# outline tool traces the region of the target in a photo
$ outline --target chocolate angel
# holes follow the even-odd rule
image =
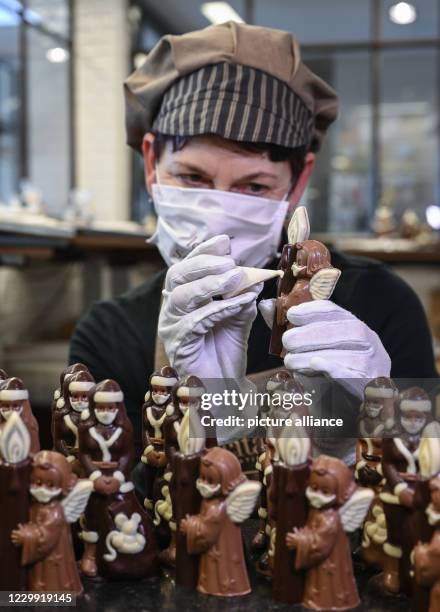
[[[0,505],[1,511],[0,534],[0,550],[4,561],[0,573],[0,590],[7,591],[19,591],[27,589],[27,572],[21,563],[20,551],[14,546],[11,540],[11,532],[16,526],[18,522],[27,522],[29,512],[29,492],[31,468],[32,461],[30,455],[31,438],[28,429],[17,411],[13,411],[3,426],[0,435]]]
[[[21,563],[29,568],[29,590],[41,592],[50,591],[69,591],[78,595],[83,591],[73,550],[70,525],[76,521],[84,510],[93,487],[91,482],[78,479],[73,473],[70,465],[64,456],[53,451],[41,451],[34,456],[31,475],[30,493],[32,498],[29,521],[24,524],[20,523],[11,533],[11,539],[15,546],[21,547]]]
[[[134,486],[130,479],[133,461],[133,434],[131,422],[127,417],[122,390],[115,381],[108,379],[99,383],[89,394],[90,409],[84,411],[79,429],[79,458],[85,475],[93,483],[94,487],[82,524],[83,529],[81,533],[85,548],[81,564],[82,571],[89,576],[99,575],[120,578],[135,578],[148,577],[155,573],[157,568],[156,545],[151,520],[138,501],[134,491]]]
[[[199,478],[197,482],[197,488],[202,497],[200,513],[195,515],[188,515],[180,521],[178,528],[186,537],[188,554],[200,555],[199,575],[197,589],[202,593],[220,596],[234,596],[247,594],[251,591],[245,564],[240,524],[249,517],[255,505],[260,489],[260,483],[247,480],[241,470],[240,463],[233,453],[220,447],[214,447],[205,454],[201,461]]]
[[[288,548],[296,551],[295,570],[306,570],[303,606],[315,610],[323,610],[344,611],[356,608],[360,602],[353,571],[350,546],[347,534],[359,528],[363,521],[373,497],[373,492],[369,489],[361,489],[355,485],[350,468],[337,458],[322,455],[312,462],[311,473],[306,493],[310,508],[306,525],[287,534],[286,543]]]
[[[310,227],[307,212],[304,207],[298,207],[293,215],[288,228],[288,244],[284,245],[279,266],[284,274],[278,281],[276,305],[271,338],[270,353],[279,356],[283,356],[282,335],[289,327],[287,312],[290,307],[314,300],[329,299],[335,287],[341,272],[332,266],[328,249],[321,243],[315,240],[309,240]]]
[[[39,429],[37,421],[32,412],[29,400],[29,394],[21,379],[14,377],[0,382],[0,431],[13,413],[19,414],[23,422],[29,431],[31,443],[30,450],[30,454],[35,454],[40,450]]]
[[[82,476],[81,467],[78,458],[78,428],[81,421],[81,414],[89,408],[89,402],[88,393],[95,384],[93,377],[88,371],[80,371],[75,373],[66,375],[64,378],[62,395],[58,398],[56,411],[52,411],[52,433],[54,450],[63,454],[72,465],[72,469],[78,476]]]

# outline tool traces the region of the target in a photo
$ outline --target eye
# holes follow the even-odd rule
[[[181,180],[181,182],[190,186],[200,185],[202,184],[206,184],[208,183],[207,179],[200,175],[198,174],[192,173],[190,174],[180,174],[176,176]]]

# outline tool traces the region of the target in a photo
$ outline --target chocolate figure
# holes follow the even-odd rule
[[[16,526],[18,522],[24,522],[28,520],[29,506],[29,491],[31,467],[30,449],[31,441],[29,432],[18,412],[14,411],[3,425],[0,434],[0,505],[2,516],[0,527],[0,548],[3,561],[0,573],[0,590],[7,591],[19,591],[27,589],[27,573],[21,562],[19,550],[14,546],[11,540],[11,532]]]
[[[145,402],[142,408],[142,429],[143,451],[141,459],[145,466],[146,488],[147,493],[144,504],[147,509],[152,510],[159,496],[158,489],[163,486],[159,484],[155,488],[155,481],[162,477],[167,463],[167,459],[165,454],[163,425],[168,411],[170,415],[174,410],[171,400],[171,389],[178,381],[177,371],[169,366],[165,366],[151,374],[150,380],[150,388],[145,397]]]
[[[290,604],[300,604],[303,597],[305,574],[303,570],[298,571],[295,567],[295,552],[288,549],[286,542],[286,535],[290,532],[305,525],[307,516],[307,506],[305,494],[309,473],[309,460],[311,448],[311,443],[305,431],[300,428],[286,428],[274,442],[278,459],[274,462],[272,479],[269,492],[271,518],[274,522],[276,531],[273,578],[273,596],[275,600]]]
[[[31,443],[30,450],[30,454],[36,454],[40,449],[38,422],[32,412],[29,400],[29,394],[21,379],[15,377],[4,380],[0,384],[0,430],[8,419],[14,412],[20,415],[23,422],[29,431]]]
[[[360,489],[355,485],[350,468],[337,458],[322,455],[313,461],[306,494],[310,507],[306,525],[287,534],[286,543],[288,548],[296,551],[295,570],[306,570],[303,606],[312,610],[339,611],[352,610],[359,605],[360,601],[353,573],[350,545],[346,532],[352,532],[360,526],[367,512],[374,494],[370,489]]]
[[[61,396],[63,391],[63,386],[64,380],[67,375],[76,373],[80,371],[89,371],[87,365],[80,363],[76,363],[68,366],[61,372],[60,377],[60,383],[58,388],[54,391],[52,405],[52,411],[57,410],[57,402]]]
[[[416,582],[420,585],[430,588],[429,605],[429,612],[438,612],[440,609],[440,478],[438,475],[429,482],[431,502],[426,509],[426,513],[429,524],[433,527],[434,533],[429,543],[418,543],[414,551],[414,561]]]
[[[178,527],[182,533],[186,535],[187,549],[190,554],[200,555],[200,564],[197,588],[202,593],[221,596],[230,596],[245,595],[251,591],[245,564],[241,534],[239,524],[249,517],[255,505],[260,489],[260,483],[247,480],[241,470],[240,463],[233,453],[220,447],[214,447],[205,454],[201,461],[199,478],[197,482],[197,488],[203,498],[199,515],[188,515],[181,520]]]
[[[94,485],[94,491],[91,496],[85,515],[81,536],[84,542],[85,550],[81,563],[82,572],[90,576],[98,575],[118,578],[139,578],[151,576],[157,569],[156,547],[152,524],[150,519],[137,500],[130,477],[133,460],[133,439],[132,426],[127,416],[122,393],[118,384],[114,381],[108,379],[99,383],[89,394],[89,414],[83,414],[84,419],[79,426],[79,458],[85,475]]]
[[[78,456],[78,428],[81,421],[81,416],[89,407],[88,391],[96,384],[90,372],[84,370],[71,374],[66,375],[64,378],[62,396],[58,398],[56,410],[52,412],[52,432],[54,449],[64,455],[68,461],[72,463],[72,469],[78,476],[82,476]]]
[[[68,591],[79,595],[83,591],[73,551],[70,524],[76,521],[85,508],[93,487],[91,482],[84,480],[78,481],[65,457],[53,451],[41,451],[35,455],[32,466],[30,492],[32,499],[29,521],[19,525],[11,532],[11,539],[15,546],[21,547],[21,563],[29,568],[29,590],[41,592],[50,591]]]
[[[289,223],[288,234],[289,243],[284,245],[280,261],[279,268],[284,272],[283,276],[278,280],[276,306],[271,338],[270,353],[279,356],[283,356],[282,335],[289,327],[287,312],[290,307],[306,302],[319,299],[329,299],[335,287],[340,275],[340,271],[331,266],[329,251],[323,244],[317,241],[308,239],[310,229],[307,213],[305,207],[298,207]]]

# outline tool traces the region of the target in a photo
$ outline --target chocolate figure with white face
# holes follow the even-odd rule
[[[36,419],[32,412],[29,400],[29,393],[21,379],[14,377],[0,382],[0,432],[6,422],[13,413],[20,415],[29,432],[31,439],[30,453],[35,454],[40,450],[39,431],[38,424]]]
[[[160,489],[159,480],[163,475],[167,462],[165,451],[164,423],[167,415],[171,416],[174,412],[171,394],[172,388],[178,381],[177,371],[169,366],[165,366],[151,374],[150,381],[150,387],[145,397],[145,402],[142,407],[142,439],[143,451],[141,460],[145,467],[145,479],[146,497],[143,503],[147,509],[152,511],[156,502],[160,495]]]
[[[94,387],[95,382],[91,374],[87,371],[80,371],[72,374],[67,374],[64,378],[62,395],[58,398],[56,410],[52,411],[52,432],[54,447],[55,450],[63,454],[72,465],[72,469],[78,476],[82,475],[81,465],[78,459],[78,429],[82,415],[86,416],[89,408],[89,398],[88,393]]]
[[[156,572],[156,547],[151,521],[137,500],[134,490],[134,486],[130,479],[133,461],[133,432],[131,423],[127,416],[122,391],[115,381],[108,379],[96,385],[89,394],[90,407],[88,411],[84,411],[79,429],[79,458],[84,474],[94,484],[94,491],[87,506],[80,536],[84,542],[85,549],[81,564],[82,572],[89,576],[125,577],[130,578],[147,577]],[[125,527],[131,532],[124,536]]]

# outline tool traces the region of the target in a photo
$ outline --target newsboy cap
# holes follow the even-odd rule
[[[233,22],[228,22],[178,36],[168,35],[162,37],[143,63],[124,83],[127,143],[141,152],[144,135],[150,131],[183,136],[215,134],[237,141],[274,144],[292,148],[302,146],[312,151],[317,151],[330,124],[336,119],[338,105],[335,91],[302,63],[299,45],[296,39],[288,32]]]

